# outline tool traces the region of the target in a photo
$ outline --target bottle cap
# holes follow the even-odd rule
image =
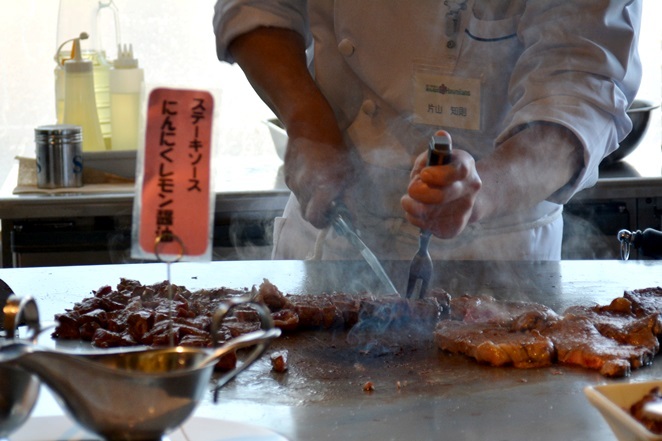
[[[118,45],[118,52],[117,59],[112,63],[116,69],[129,69],[138,67],[138,59],[134,58],[132,45]]]
[[[81,73],[86,72],[92,72],[93,68],[93,64],[92,61],[83,59],[81,54],[80,39],[88,39],[88,34],[84,32],[77,38],[72,39],[73,42],[72,57],[71,59],[64,62],[65,71],[70,73],[75,72]]]

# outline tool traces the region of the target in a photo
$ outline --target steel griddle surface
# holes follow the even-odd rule
[[[465,358],[438,352],[430,339],[393,338],[381,345],[349,342],[346,330],[314,330],[286,335],[274,343],[270,350],[286,349],[289,354],[289,370],[285,373],[273,373],[268,358],[263,358],[222,390],[220,403],[213,404],[210,397],[198,408],[198,414],[258,424],[273,429],[293,440],[357,439],[366,440],[442,439],[471,440],[614,440],[612,432],[582,394],[585,386],[616,381],[642,381],[662,377],[662,359],[656,359],[651,367],[635,370],[629,379],[610,380],[593,371],[560,366],[525,370],[483,366]],[[545,304],[560,312],[572,304],[607,303],[627,290],[660,285],[662,262],[565,261],[553,263],[438,262],[433,286],[442,287],[453,295],[488,294],[503,299],[529,300]],[[377,284],[364,262],[259,262],[217,262],[209,264],[175,264],[172,269],[173,281],[192,289],[226,286],[236,288],[249,287],[266,278],[288,294],[373,290]],[[135,278],[145,284],[161,281],[165,276],[164,264],[0,270],[0,277],[17,292],[36,296],[43,318],[48,319],[104,284],[116,284],[120,277]],[[386,262],[384,266],[398,288],[403,289],[409,262]],[[363,391],[366,382],[373,382],[374,392]]]

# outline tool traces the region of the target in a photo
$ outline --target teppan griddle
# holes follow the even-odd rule
[[[219,404],[211,403],[211,394],[196,414],[266,426],[293,440],[421,440],[436,439],[463,440],[615,440],[607,424],[584,397],[584,386],[613,382],[639,382],[662,377],[662,357],[651,366],[633,371],[631,378],[610,380],[591,370],[560,366],[526,370],[484,366],[460,356],[446,354],[435,348],[431,340],[399,338],[397,342],[388,340],[380,347],[354,339],[349,343],[345,330],[322,330],[283,335],[269,350],[287,349],[289,368],[285,373],[273,373],[268,358],[263,358],[222,390]],[[540,302],[560,312],[572,304],[607,304],[625,290],[658,286],[662,278],[662,261],[595,261],[525,262],[436,262],[432,287],[443,288],[453,295],[491,295],[497,298]],[[267,278],[282,291],[289,294],[371,291],[380,285],[365,262],[237,261],[227,262],[172,264],[172,282],[193,289],[221,287],[249,288]],[[46,321],[105,284],[115,285],[121,277],[135,279],[147,285],[165,280],[165,264],[132,264],[103,266],[0,269],[0,276],[16,293],[35,296],[42,319]],[[404,290],[409,262],[385,262],[385,268],[398,288]],[[368,381],[374,390],[364,391]]]

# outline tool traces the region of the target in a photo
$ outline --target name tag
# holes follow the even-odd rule
[[[453,128],[469,130],[480,130],[481,112],[481,80],[474,78],[466,78],[429,72],[416,71],[414,75],[414,112],[415,122],[447,128]]]

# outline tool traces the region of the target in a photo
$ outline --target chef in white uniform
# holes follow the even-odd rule
[[[290,139],[285,161],[286,182],[293,192],[282,218],[275,219],[273,258],[286,259],[324,258],[329,259],[357,258],[350,245],[327,226],[333,200],[344,200],[363,239],[380,259],[410,259],[417,248],[420,227],[433,231],[430,251],[434,259],[559,260],[561,255],[562,205],[578,191],[596,184],[600,161],[614,150],[632,127],[626,111],[640,85],[641,67],[636,48],[642,0],[261,0],[217,0],[214,21],[218,59],[239,64],[259,94],[285,124]],[[452,135],[454,150],[451,166],[424,167],[425,151],[432,134],[443,128]]]

